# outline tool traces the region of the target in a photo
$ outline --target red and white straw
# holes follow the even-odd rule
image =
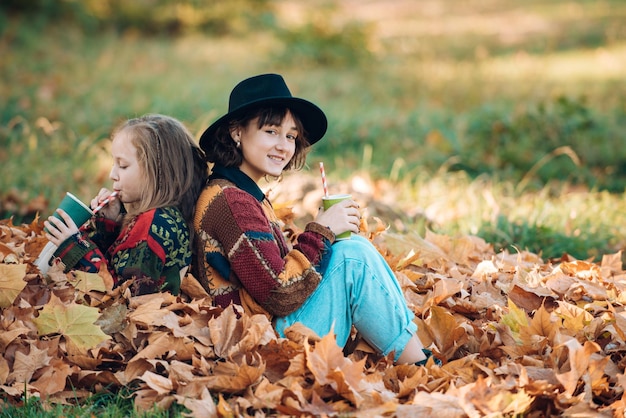
[[[328,189],[326,177],[324,167],[323,162],[320,162],[319,164],[322,181],[324,195],[326,198],[329,194],[328,193]]]
[[[95,214],[99,212],[101,210],[114,198],[118,195],[118,191],[113,191],[109,196],[100,203],[97,207],[93,209],[93,214]]]

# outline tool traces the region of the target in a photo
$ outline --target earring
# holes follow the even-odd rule
[[[241,148],[241,142],[239,141],[235,141],[236,143],[236,148],[239,149]]]

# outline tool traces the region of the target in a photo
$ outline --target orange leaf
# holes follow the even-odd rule
[[[430,333],[433,335],[437,348],[443,357],[448,357],[452,356],[458,347],[467,341],[467,334],[464,328],[460,327],[453,315],[443,308],[438,306],[434,306],[430,308],[430,315],[425,321],[429,328]]]
[[[329,385],[341,396],[349,400],[358,406],[362,400],[362,396],[358,393],[361,388],[361,382],[364,376],[363,371],[365,360],[354,362],[343,356],[342,350],[337,344],[332,331],[318,342],[312,350],[307,344],[307,365],[316,379],[316,383],[322,386]]]

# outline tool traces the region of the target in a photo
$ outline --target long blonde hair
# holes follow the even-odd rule
[[[201,191],[206,180],[208,168],[201,150],[186,127],[178,120],[168,116],[157,114],[150,114],[129,120],[116,129],[115,134],[126,132],[136,150],[138,162],[145,177],[141,198],[138,202],[126,207],[127,213],[126,219],[131,219],[141,213],[156,208],[170,206],[175,206],[179,208],[188,224],[192,220],[195,202]]]

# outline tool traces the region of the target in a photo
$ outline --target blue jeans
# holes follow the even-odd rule
[[[362,337],[374,348],[385,355],[395,350],[395,360],[402,354],[407,343],[417,330],[417,326],[413,321],[414,315],[407,305],[396,277],[384,259],[373,245],[367,239],[354,234],[351,239],[338,241],[333,244],[329,262],[318,287],[298,310],[284,317],[276,318],[275,325],[280,336],[284,338],[284,330],[295,323],[300,322],[321,336],[328,334],[333,326],[338,345],[343,347],[350,335],[352,324],[357,329]]]

